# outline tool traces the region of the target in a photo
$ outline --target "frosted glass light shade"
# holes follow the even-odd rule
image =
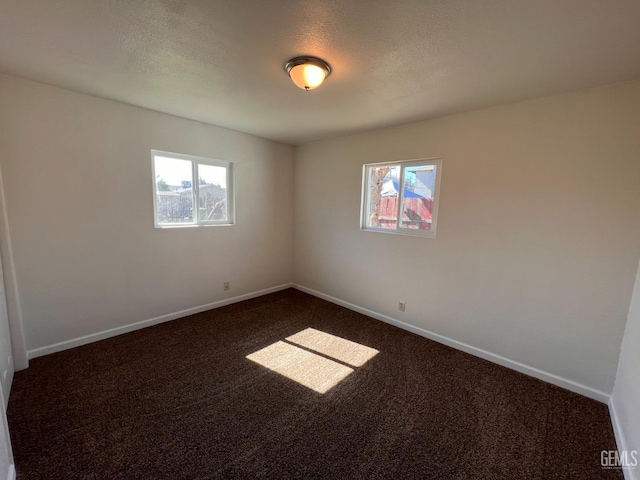
[[[291,60],[285,65],[285,69],[296,86],[304,90],[313,90],[322,84],[326,77],[330,74],[331,70],[328,64],[322,60],[314,57],[298,57]]]
[[[321,85],[325,78],[325,71],[316,65],[308,64],[304,64],[293,67],[289,73],[291,78],[295,85],[304,90],[311,90],[316,88]]]

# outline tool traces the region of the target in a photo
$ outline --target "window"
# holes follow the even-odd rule
[[[152,162],[154,186],[155,227],[174,227],[204,225],[229,225],[234,223],[232,163],[204,158],[152,150]]]
[[[441,159],[423,159],[407,161],[370,164],[364,165],[361,219],[361,228],[370,231],[435,237],[439,188],[441,172]]]

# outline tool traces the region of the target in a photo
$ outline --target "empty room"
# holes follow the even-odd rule
[[[455,480],[640,479],[640,0],[361,1],[0,0],[0,479],[398,479]]]

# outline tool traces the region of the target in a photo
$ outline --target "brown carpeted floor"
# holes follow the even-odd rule
[[[601,469],[599,452],[616,448],[606,405],[599,403],[291,289],[33,360],[28,370],[16,373],[8,412],[18,479],[202,479],[206,478],[341,479],[571,479],[622,478],[621,471]],[[322,395],[244,357],[310,327],[359,343],[380,352]]]

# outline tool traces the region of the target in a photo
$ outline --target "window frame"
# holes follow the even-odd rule
[[[200,227],[213,226],[229,226],[235,224],[235,207],[233,162],[204,157],[170,152],[152,149],[151,156],[153,195],[154,223],[155,228],[159,228],[163,229]],[[193,221],[180,223],[158,223],[158,215],[157,184],[155,162],[156,156],[178,160],[182,160],[191,162],[192,175],[192,189]],[[199,174],[198,165],[205,165],[226,168],[226,188],[227,218],[224,220],[215,220],[201,221],[199,218],[199,212],[200,206],[199,201]]]
[[[391,161],[363,164],[362,181],[361,207],[360,212],[360,228],[362,231],[400,235],[418,236],[429,238],[435,238],[437,229],[437,221],[439,206],[440,185],[442,173],[442,159],[438,157],[428,158],[405,160]],[[428,166],[433,164],[436,168],[434,187],[432,221],[430,230],[411,229],[402,227],[402,207],[404,203],[404,175],[406,167],[421,166]],[[370,172],[371,168],[378,168],[383,166],[396,167],[400,168],[398,184],[398,204],[396,213],[397,217],[395,229],[368,226],[369,221],[368,208],[370,197],[371,188],[369,184]]]

